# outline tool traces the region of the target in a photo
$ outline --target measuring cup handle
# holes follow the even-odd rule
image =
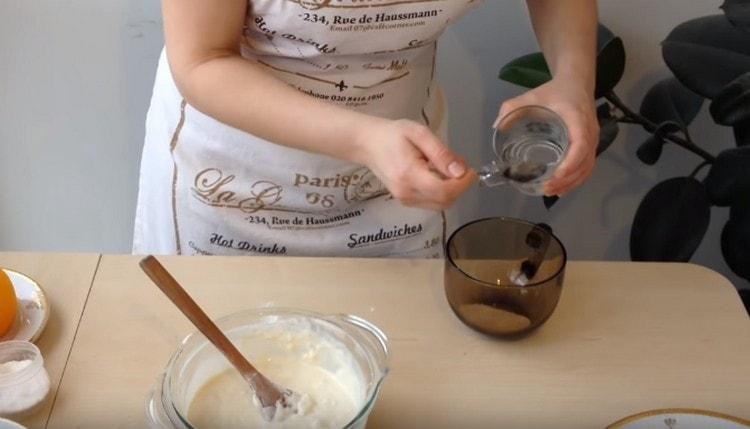
[[[478,171],[479,182],[481,186],[492,187],[506,184],[510,181],[503,175],[503,168],[496,161],[492,161],[491,163],[481,167]]]

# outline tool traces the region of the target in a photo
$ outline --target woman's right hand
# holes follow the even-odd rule
[[[449,208],[460,195],[470,187],[476,179],[476,174],[427,127],[414,121],[402,120],[373,119],[369,124],[360,128],[356,143],[355,161],[365,165],[380,179],[393,196],[406,206],[440,211]]]

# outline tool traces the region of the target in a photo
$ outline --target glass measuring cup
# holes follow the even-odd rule
[[[543,195],[545,183],[551,178],[568,151],[569,141],[567,129],[562,118],[550,109],[542,106],[531,105],[521,107],[510,112],[501,119],[498,127],[493,129],[492,142],[495,159],[480,169],[478,173],[481,185],[491,187],[501,185],[511,185],[526,195]]]

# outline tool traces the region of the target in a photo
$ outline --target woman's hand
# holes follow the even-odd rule
[[[450,207],[461,194],[468,189],[476,179],[476,173],[467,168],[464,162],[437,138],[429,128],[413,121],[399,120],[374,119],[366,126],[362,127],[357,139],[354,160],[369,167],[396,199],[406,206],[440,211]]]
[[[565,79],[561,77],[556,77],[551,81],[503,103],[500,109],[497,124],[504,115],[520,107],[528,105],[541,105],[549,108],[561,116],[567,127],[570,141],[569,151],[553,177],[545,186],[545,195],[564,195],[579,186],[588,178],[592,171],[595,163],[599,134],[599,127],[596,114],[595,101],[590,91],[576,84],[574,79]]]

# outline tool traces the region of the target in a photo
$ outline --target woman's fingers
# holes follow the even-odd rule
[[[495,127],[503,130],[511,124],[501,120],[514,110],[522,106],[537,105],[545,106],[556,112],[563,120],[568,131],[569,146],[566,156],[544,188],[548,195],[564,194],[571,191],[585,181],[589,177],[596,160],[595,153],[598,142],[599,129],[593,97],[589,90],[573,85],[564,80],[554,79],[545,84],[504,102],[500,108],[498,118],[495,123]]]
[[[563,196],[581,185],[590,175],[595,165],[595,161],[593,156],[589,156],[578,168],[574,173],[560,179],[554,179],[547,183],[544,190],[546,195],[552,195]]]
[[[512,125],[512,121],[503,121],[503,119],[507,117],[509,113],[521,107],[534,104],[532,99],[526,94],[503,102],[499,110],[498,115],[493,125],[493,128],[503,131],[507,131]]]
[[[443,210],[449,207],[473,184],[476,179],[476,173],[469,171],[459,178],[444,178],[439,176],[424,166],[424,168],[415,168],[412,179],[412,187],[414,202],[417,206],[434,210]]]
[[[461,177],[466,173],[467,169],[464,162],[452,151],[437,138],[430,129],[424,126],[416,124],[412,124],[406,127],[407,133],[407,137],[417,148],[422,153],[429,163],[435,167],[444,177],[455,178]]]
[[[368,134],[368,139],[363,146],[368,148],[365,164],[379,177],[395,199],[407,206],[435,210],[442,210],[451,206],[460,195],[468,189],[477,178],[476,173],[467,167],[464,161],[440,141],[430,129],[420,124],[405,119],[383,123]]]

